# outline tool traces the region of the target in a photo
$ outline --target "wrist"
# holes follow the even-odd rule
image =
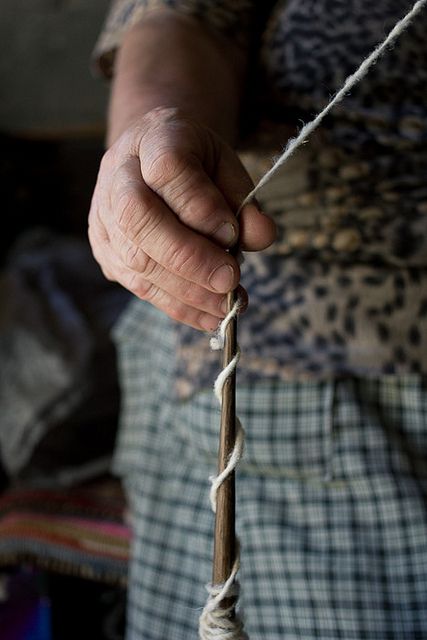
[[[109,114],[108,144],[112,143],[125,129],[145,114],[160,106],[177,108],[193,119],[211,128],[231,143],[236,138],[239,105],[244,65],[243,54],[231,43],[224,44],[222,37],[218,39],[204,29],[196,20],[184,18],[166,9],[166,16],[159,20],[158,12],[130,30],[126,36],[117,57]]]

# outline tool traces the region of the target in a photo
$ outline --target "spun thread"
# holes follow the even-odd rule
[[[238,599],[240,588],[236,578],[240,565],[240,543],[236,537],[236,550],[234,562],[229,578],[222,584],[215,585],[211,584],[205,585],[208,592],[208,599],[199,620],[199,640],[247,640],[247,636],[244,631],[242,620],[235,610],[235,603]],[[235,469],[243,454],[245,435],[244,430],[239,419],[236,416],[236,436],[234,448],[223,471],[215,476],[211,476],[210,500],[212,511],[216,514],[217,496],[219,488]],[[236,300],[231,310],[220,324],[215,336],[211,338],[210,343],[212,350],[220,350],[224,349],[226,331],[228,326],[238,314],[241,304],[240,300]],[[221,407],[222,404],[222,392],[226,381],[236,369],[240,358],[240,348],[236,343],[236,353],[227,365],[219,374],[214,383],[214,394]],[[231,598],[231,606],[223,607],[223,601]]]
[[[311,121],[304,125],[296,137],[289,139],[282,154],[244,199],[238,210],[238,216],[245,205],[252,201],[262,188],[288,160],[300,146],[306,143],[310,134],[318,128],[326,116],[336,104],[343,100],[346,94],[364,78],[370,69],[385,51],[404,31],[418,14],[427,4],[427,0],[417,0],[410,11],[396,24],[386,37],[362,62],[356,71],[347,78],[342,86],[323,109]],[[199,640],[247,640],[242,621],[235,611],[235,605],[239,592],[239,587],[236,576],[240,566],[240,545],[237,539],[236,546],[236,556],[230,576],[223,584],[217,585],[207,584],[208,599],[199,621]],[[212,484],[210,494],[211,509],[216,513],[216,498],[219,487],[235,469],[243,454],[244,442],[244,431],[240,421],[236,417],[236,439],[234,448],[229,458],[226,468],[218,475],[210,478]],[[222,405],[222,390],[227,379],[236,369],[240,356],[240,349],[237,344],[236,352],[229,364],[220,372],[214,384],[214,394]],[[210,340],[212,350],[224,349],[226,327],[239,313],[239,302],[237,301],[231,310],[220,324],[217,334]],[[228,608],[220,605],[227,598],[234,598],[233,604]]]
[[[261,188],[273,177],[278,170],[295,152],[298,148],[307,142],[307,138],[314,130],[318,128],[326,116],[336,104],[343,100],[346,94],[365,77],[369,70],[384,52],[388,46],[394,42],[403,32],[427,3],[427,0],[417,0],[410,11],[394,26],[382,43],[379,44],[362,62],[356,71],[345,80],[343,85],[324,108],[314,119],[304,125],[297,136],[289,139],[283,152],[270,169],[259,181],[252,191],[250,191],[241,204],[239,209],[239,213],[245,205],[252,201]]]

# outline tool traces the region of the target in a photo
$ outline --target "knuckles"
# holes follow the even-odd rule
[[[150,213],[154,212],[154,203],[153,198],[147,190],[133,186],[127,186],[125,187],[119,187],[117,195],[113,199],[113,205],[116,216],[117,225],[121,232],[132,238],[139,236],[149,221]]]
[[[177,322],[186,324],[187,322],[187,314],[182,311],[182,309],[174,307],[170,305],[167,310],[167,315],[173,320]]]
[[[155,287],[152,283],[145,279],[140,276],[140,274],[134,273],[130,278],[127,284],[128,290],[132,292],[136,296],[141,299],[146,301],[150,301],[154,297],[155,291]]]
[[[195,277],[198,272],[203,268],[203,257],[200,251],[194,244],[173,243],[165,253],[165,259],[171,271],[184,277]]]
[[[140,299],[164,306],[165,300],[161,290],[154,284],[159,264],[144,251],[145,243],[157,243],[162,250],[162,265],[169,271],[188,281],[184,297],[186,305],[173,297],[168,302],[166,312],[174,320],[195,326],[194,308],[205,300],[206,293],[194,288],[190,281],[202,281],[204,272],[212,271],[215,254],[207,255],[206,247],[193,242],[186,243],[184,237],[167,240],[160,232],[168,209],[159,207],[158,197],[167,192],[168,200],[178,204],[181,209],[188,211],[188,217],[197,216],[208,234],[215,222],[214,212],[218,207],[217,201],[202,189],[199,178],[203,160],[203,140],[199,128],[177,109],[168,107],[158,107],[147,114],[134,126],[128,129],[110,149],[106,151],[101,161],[98,182],[94,196],[99,210],[96,215],[92,210],[89,219],[89,236],[94,255],[107,279],[113,281],[118,281]],[[99,230],[103,223],[99,216],[106,206],[108,215],[104,214],[111,240],[109,251],[115,251],[122,263],[123,269],[109,261],[103,236]],[[195,210],[191,206],[192,199],[200,200],[201,189],[204,200],[208,199],[208,206]],[[139,165],[138,172],[127,172],[127,164],[130,157],[132,162],[137,158]],[[142,177],[139,181],[135,178],[140,170]]]
[[[125,265],[131,270],[147,278],[151,277],[157,266],[157,263],[135,244],[131,244],[126,250],[123,260]]]
[[[168,148],[158,151],[154,154],[146,155],[142,160],[143,175],[146,182],[152,189],[159,190],[167,186],[171,183],[179,183],[186,180],[189,172],[189,162],[183,153],[173,148]]]
[[[141,252],[138,246],[132,243],[125,251],[124,262],[127,267],[132,270],[137,270],[138,266],[140,263],[140,254]]]
[[[134,188],[120,188],[117,195],[114,199],[115,201],[113,206],[116,211],[116,219],[119,229],[126,234],[128,232],[135,226],[141,208],[137,193]]]

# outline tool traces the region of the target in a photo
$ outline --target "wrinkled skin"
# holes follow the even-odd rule
[[[239,242],[241,249],[260,250],[270,245],[275,239],[275,224],[254,205],[245,206],[238,223],[235,214],[244,197],[252,187],[252,183],[234,151],[214,132],[174,109],[161,107],[152,110],[127,129],[109,149],[102,160],[89,216],[89,237],[94,255],[108,279],[118,282],[138,297],[151,303],[175,320],[205,331],[214,330],[226,311],[226,293],[239,285],[240,271],[236,260],[226,249]],[[244,302],[247,297],[245,291],[239,286],[239,294]]]

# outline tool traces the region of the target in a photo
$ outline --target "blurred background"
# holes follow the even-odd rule
[[[91,53],[107,12],[109,0],[2,0],[0,8],[0,201],[2,224],[0,239],[0,640],[66,640],[79,634],[92,639],[122,639],[129,535],[124,497],[119,483],[109,472],[117,425],[119,394],[111,330],[129,298],[119,287],[105,281],[92,257],[86,237],[88,210],[103,146],[108,86],[91,70]]]
[[[91,71],[91,52],[105,17],[109,0],[2,0],[0,11],[0,35],[3,53],[0,58],[0,127],[2,150],[1,161],[2,203],[13,209],[13,216],[8,216],[8,229],[1,234],[3,250],[18,231],[38,221],[44,222],[48,220],[59,229],[71,227],[76,232],[81,230],[86,223],[84,208],[95,177],[102,145],[108,88],[102,80],[96,79]]]

